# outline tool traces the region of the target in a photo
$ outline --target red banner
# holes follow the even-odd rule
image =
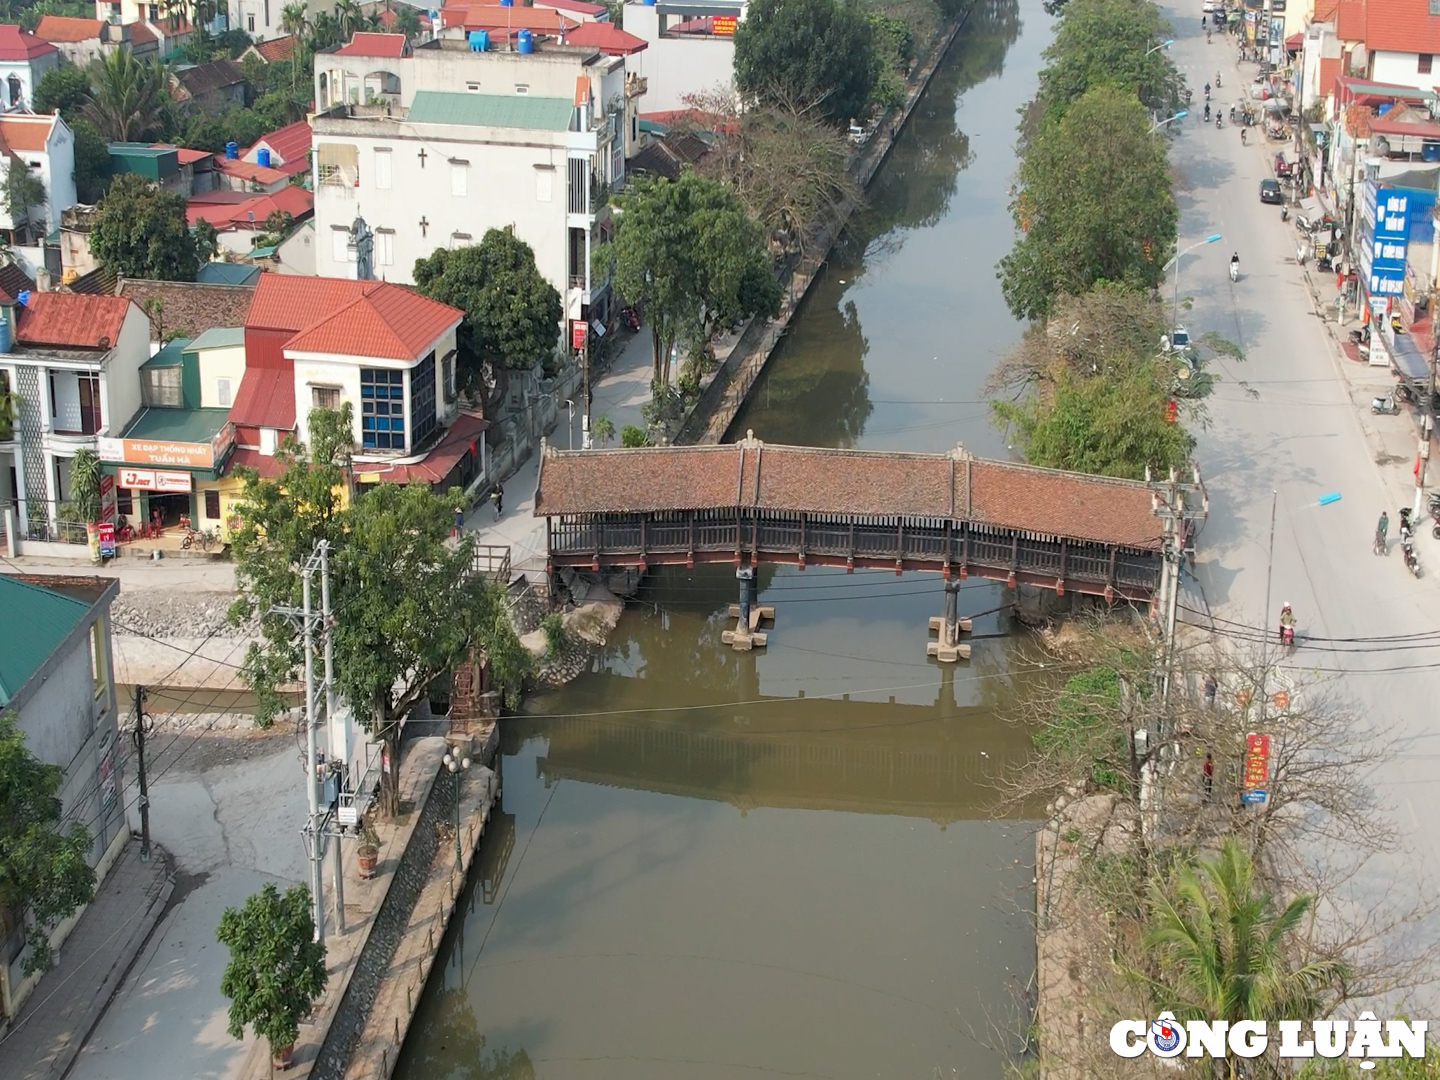
[[[572,348],[577,351],[583,350],[586,344],[587,324],[585,320],[581,319],[571,320]]]
[[[1246,737],[1246,753],[1244,767],[1244,788],[1249,789],[1261,789],[1267,787],[1268,777],[1268,765],[1270,749],[1270,736],[1266,734],[1249,733]]]

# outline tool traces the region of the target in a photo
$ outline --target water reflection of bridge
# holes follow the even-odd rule
[[[943,699],[929,707],[868,700],[764,697],[731,707],[667,714],[639,711],[633,715],[545,719],[519,718],[505,722],[512,737],[545,736],[549,751],[537,761],[537,771],[546,784],[561,779],[728,802],[743,810],[760,807],[836,810],[921,817],[941,823],[989,816],[998,799],[997,778],[1024,758],[1030,743],[1027,734],[1000,720],[987,708],[957,706]],[[623,685],[637,680],[600,674],[586,680],[612,708],[629,695]]]

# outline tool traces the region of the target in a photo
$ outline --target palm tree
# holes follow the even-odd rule
[[[421,29],[419,14],[415,8],[408,3],[402,3],[396,13],[395,24],[395,30],[405,35],[409,40],[419,36]]]
[[[287,34],[301,39],[310,31],[311,27],[307,6],[304,0],[295,0],[283,7],[281,13],[281,28]]]
[[[137,61],[128,48],[122,47],[97,59],[91,66],[91,93],[83,112],[95,125],[103,137],[110,141],[137,141],[158,130],[167,102],[166,69],[157,63]]]
[[[1314,905],[1314,895],[1300,895],[1279,910],[1275,897],[1257,881],[1251,855],[1237,839],[1229,837],[1216,858],[1180,868],[1166,885],[1152,883],[1153,922],[1144,935],[1144,945],[1155,952],[1157,977],[1143,977],[1156,1000],[1174,1012],[1176,1019],[1238,1022],[1242,1020],[1277,1020],[1301,1016],[1322,1016],[1333,1001],[1331,993],[1347,975],[1347,965],[1335,958],[1302,959],[1296,933]]]
[[[615,438],[615,429],[612,421],[606,414],[601,414],[593,419],[591,423],[591,436],[603,449]]]
[[[351,39],[355,31],[363,26],[365,18],[364,14],[356,0],[338,0],[334,8],[334,14],[341,39],[347,42]]]

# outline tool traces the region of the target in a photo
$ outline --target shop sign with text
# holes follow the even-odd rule
[[[131,490],[148,490],[160,492],[181,492],[188,493],[193,489],[190,473],[124,468],[118,471],[119,486]]]

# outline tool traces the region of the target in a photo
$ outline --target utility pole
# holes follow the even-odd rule
[[[582,346],[582,391],[583,397],[582,420],[582,450],[592,449],[590,426],[591,399],[589,350],[590,330],[588,322],[588,305],[582,305],[582,317],[587,320]]]
[[[1152,510],[1162,520],[1164,531],[1162,580],[1160,591],[1161,611],[1157,613],[1163,619],[1164,655],[1161,686],[1162,704],[1168,704],[1178,608],[1178,600],[1182,563],[1187,554],[1193,552],[1194,525],[1208,517],[1208,497],[1201,481],[1198,466],[1192,466],[1192,479],[1187,482],[1180,481],[1176,470],[1171,470],[1168,480],[1156,484],[1152,497]],[[1190,499],[1191,494],[1198,494],[1199,500]]]
[[[139,792],[138,804],[141,821],[141,861],[149,862],[151,855],[148,785],[145,763],[145,741],[151,720],[143,711],[144,687],[137,684],[134,688],[133,701],[135,723],[132,733],[132,741],[136,751],[137,761],[137,776]]]
[[[322,592],[322,611],[325,711],[327,726],[331,736],[330,746],[333,755],[337,716],[333,653],[333,630],[327,541],[322,541],[319,546]],[[343,853],[338,833],[334,838],[333,879],[333,900],[337,932],[345,933],[343,873]],[[346,760],[339,763],[342,769],[348,765],[349,744],[345,740]]]
[[[311,872],[312,911],[316,942],[324,939],[323,864],[325,841],[324,818],[320,805],[321,781],[318,746],[317,685],[315,675],[316,624],[322,618],[313,605],[313,580],[316,573],[328,569],[328,542],[322,540],[301,568],[302,588],[302,608],[276,606],[271,610],[299,621],[303,637],[305,693],[306,759],[305,765],[308,817],[303,831]],[[322,598],[328,591],[328,582],[322,580]],[[328,644],[330,629],[327,624],[323,629]],[[327,703],[330,698],[327,686]]]

